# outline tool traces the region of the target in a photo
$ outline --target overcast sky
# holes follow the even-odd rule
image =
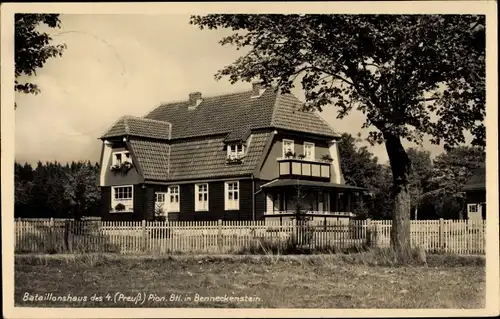
[[[227,78],[216,82],[213,75],[221,68],[235,60],[241,54],[234,47],[222,46],[217,42],[227,32],[202,30],[189,24],[189,15],[61,15],[62,29],[54,31],[53,42],[63,42],[68,46],[62,57],[50,59],[32,80],[39,85],[42,91],[39,95],[15,95],[18,108],[15,112],[16,124],[15,150],[16,160],[22,162],[84,160],[98,161],[102,143],[97,138],[123,114],[142,116],[162,102],[187,99],[189,92],[199,91],[206,96],[250,89],[250,83],[230,84]],[[348,132],[354,135],[360,131],[363,120],[363,114],[354,113],[341,120],[337,119],[334,107],[329,107],[320,115],[339,132]],[[387,161],[384,145],[370,148],[382,163]],[[425,142],[423,146],[435,155],[442,151],[441,147]],[[301,90],[294,90],[297,97],[302,98]]]

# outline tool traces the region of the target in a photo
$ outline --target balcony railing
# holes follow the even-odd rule
[[[309,177],[312,179],[316,179],[329,180],[331,172],[331,163],[323,161],[309,160],[294,158],[279,158],[278,160],[280,177]]]

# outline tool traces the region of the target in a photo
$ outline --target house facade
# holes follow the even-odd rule
[[[485,165],[481,164],[475,171],[462,190],[465,192],[466,198],[466,213],[468,219],[486,219],[486,194],[485,171]]]
[[[162,216],[171,220],[187,221],[202,220],[255,220],[292,218],[297,208],[311,216],[340,218],[351,215],[352,200],[366,189],[345,185],[341,170],[337,142],[340,137],[316,112],[301,112],[302,102],[291,94],[284,94],[273,88],[265,88],[256,82],[249,91],[204,98],[200,92],[191,93],[185,101],[167,103],[156,108],[143,117],[122,116],[101,137],[102,142],[100,184],[102,195],[102,220],[152,220]]]

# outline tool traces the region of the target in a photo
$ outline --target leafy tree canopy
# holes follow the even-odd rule
[[[95,215],[99,213],[100,197],[100,190],[97,183],[99,172],[99,165],[88,162],[79,161],[64,165],[57,162],[37,163],[35,168],[28,164],[15,163],[15,217],[35,217],[39,218],[56,217],[74,218],[78,219],[86,215]]]
[[[464,130],[470,131],[474,136],[473,145],[484,145],[485,129],[483,122],[485,113],[485,16],[457,15],[239,15],[212,15],[191,17],[190,23],[207,29],[227,28],[235,32],[219,41],[223,45],[231,44],[238,48],[249,47],[249,52],[218,72],[216,77],[229,76],[231,82],[259,78],[266,84],[277,83],[284,92],[290,91],[299,74],[306,99],[305,107],[319,109],[330,104],[336,105],[340,119],[355,107],[367,116],[363,127],[375,126],[378,130],[370,132],[369,141],[382,143],[388,134],[414,141],[421,141],[423,134],[430,134],[434,143],[443,142],[447,149],[465,141]]]
[[[411,161],[412,165],[411,171],[409,177],[409,189],[412,201],[412,205],[417,205],[420,200],[423,193],[423,185],[430,174],[432,170],[432,162],[430,152],[422,149],[412,148],[408,148],[406,151]]]
[[[338,143],[341,168],[346,184],[356,186],[365,187],[369,189],[371,194],[370,198],[366,200],[362,197],[357,201],[353,202],[353,208],[357,215],[362,217],[381,218],[386,218],[392,215],[390,211],[392,203],[390,196],[391,182],[392,177],[387,167],[378,163],[378,159],[364,146],[359,147],[358,144],[362,140],[359,136],[355,137],[347,133],[343,133]]]
[[[58,56],[62,56],[63,52],[66,47],[64,44],[52,45],[50,43],[52,39],[48,34],[39,30],[39,25],[45,25],[50,28],[60,28],[60,23],[59,14],[15,14],[15,21],[15,91],[25,93],[38,94],[40,90],[37,84],[30,82],[20,82],[20,77],[36,75],[36,70],[42,67],[49,58]]]
[[[339,153],[341,160],[341,168],[346,184],[356,186],[365,187],[372,189],[376,186],[380,171],[378,160],[365,146],[358,147],[356,143],[360,142],[360,137],[356,138],[350,134],[346,133],[343,133],[338,143]]]
[[[459,198],[463,197],[462,189],[477,168],[485,162],[485,153],[483,149],[478,147],[460,146],[449,150],[439,155],[434,159],[433,168],[430,176],[427,180],[425,186],[427,189],[428,196],[433,196],[437,198],[442,198],[447,196],[451,196]]]
[[[229,28],[233,33],[221,39],[220,43],[248,49],[247,53],[216,73],[217,80],[228,75],[230,82],[260,80],[266,85],[275,84],[285,93],[289,92],[299,79],[306,98],[304,108],[321,110],[323,106],[334,105],[341,119],[355,108],[365,115],[364,128],[376,128],[369,132],[368,139],[371,143],[385,143],[392,170],[394,207],[391,234],[391,246],[395,249],[398,260],[404,263],[410,255],[410,210],[409,177],[411,170],[411,161],[402,144],[402,139],[420,143],[424,135],[430,135],[432,143],[443,143],[446,150],[465,142],[465,132],[469,131],[473,136],[472,145],[485,145],[485,20],[485,16],[459,15],[293,15],[242,14],[230,15],[212,14],[204,16],[192,16],[189,22],[203,29]]]

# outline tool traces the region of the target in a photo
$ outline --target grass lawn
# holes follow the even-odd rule
[[[272,308],[483,308],[485,300],[485,273],[484,262],[466,262],[445,266],[428,256],[428,266],[390,267],[363,264],[352,259],[334,255],[318,256],[230,256],[223,257],[183,256],[162,257],[85,255],[77,256],[29,256],[17,255],[15,263],[15,306],[38,307],[48,306],[73,307],[221,307]],[[86,301],[63,301],[62,297],[87,297]],[[223,300],[203,299],[220,296]],[[92,296],[101,297],[103,300],[92,300]],[[60,301],[50,301],[59,297]],[[41,301],[32,301],[38,297]]]

